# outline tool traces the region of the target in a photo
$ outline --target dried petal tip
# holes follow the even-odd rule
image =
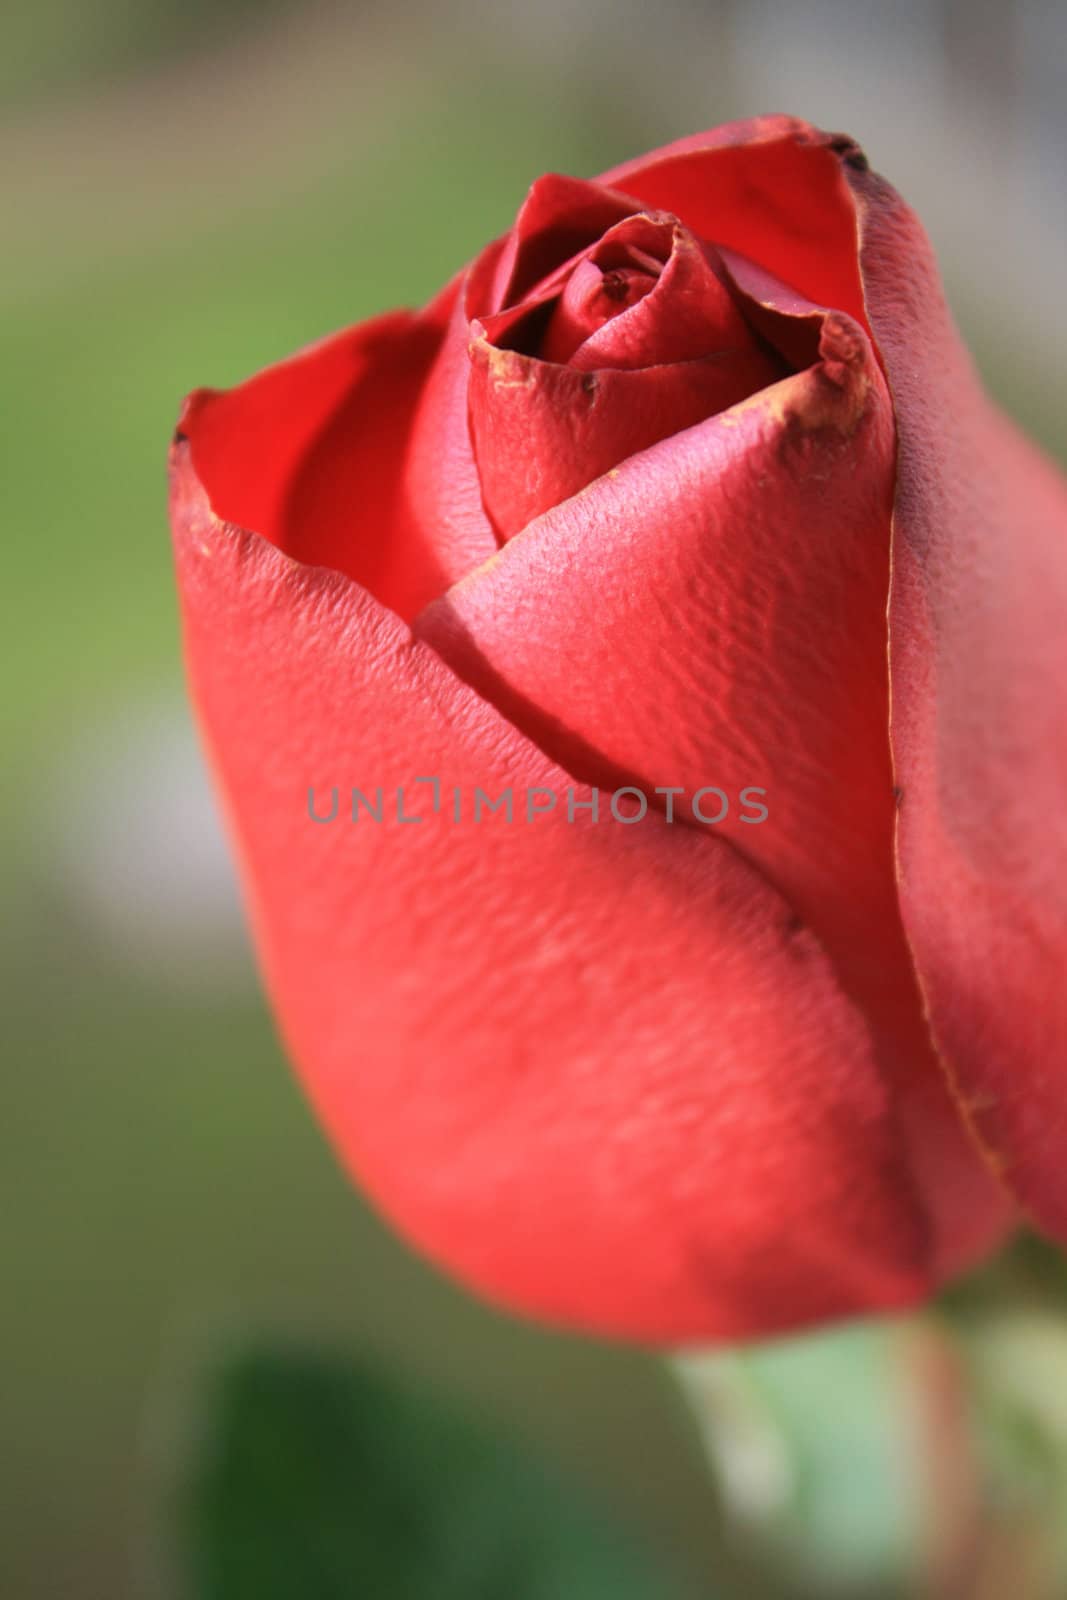
[[[830,136],[827,141],[828,148],[838,155],[844,165],[859,173],[869,171],[869,161],[861,146],[848,134],[836,134]]]
[[[846,383],[851,372],[860,370],[866,358],[867,350],[866,341],[860,329],[851,319],[838,314],[826,315],[820,334],[819,353],[825,374],[831,381],[843,387]]]

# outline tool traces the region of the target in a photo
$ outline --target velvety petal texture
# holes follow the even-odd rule
[[[933,1029],[969,1120],[999,1172],[1046,1230],[1067,1241],[1067,488],[1061,475],[989,404],[947,312],[928,240],[920,224],[889,186],[871,173],[851,173],[860,219],[861,259],[871,322],[886,362],[900,437],[891,594],[892,743],[900,804],[898,841],[901,906]]]
[[[343,1156],[383,1207],[423,1248],[508,1305],[599,1331],[658,1339],[742,1334],[912,1300],[927,1282],[928,1226],[913,1191],[867,1031],[814,937],[796,924],[787,903],[724,842],[658,820],[633,826],[593,824],[588,812],[523,817],[527,787],[564,795],[573,780],[464,683],[390,611],[345,576],[306,566],[212,512],[185,443],[174,454],[173,516],[193,686],[242,857],[264,969],[295,1059]],[[455,823],[451,794],[482,788],[494,799],[512,786],[520,808]],[[382,820],[351,821],[351,787],[384,791]],[[394,797],[399,786],[422,822],[401,822]]]
[[[267,983],[294,1060],[346,1165],[418,1248],[503,1305],[584,1329],[646,1340],[737,1339],[914,1301],[997,1245],[1023,1202],[1051,1229],[1067,1233],[1067,899],[1067,829],[1056,801],[1067,788],[1067,509],[1062,483],[982,398],[952,332],[919,224],[847,139],[772,116],[698,135],[590,181],[550,175],[535,182],[514,223],[420,314],[396,313],[333,337],[224,394],[202,391],[187,402],[172,455],[172,511],[190,679],[240,857]]]
[[[826,319],[818,365],[635,457],[543,517],[419,616],[414,627],[469,681],[567,767],[591,783],[718,791],[702,804],[705,815],[730,805],[716,830],[784,892],[799,919],[814,929],[873,1027],[877,1051],[896,1096],[919,1186],[935,1221],[936,1260],[947,1271],[973,1260],[1000,1234],[1004,1198],[967,1137],[931,1047],[897,906],[893,853],[894,799],[889,744],[885,631],[895,435],[886,386],[865,334],[837,315]],[[738,798],[749,789],[766,797],[770,815],[759,825]],[[654,664],[638,640],[659,646]]]

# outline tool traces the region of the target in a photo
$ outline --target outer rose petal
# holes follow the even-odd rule
[[[902,801],[898,837],[901,903],[934,1033],[977,1132],[1006,1179],[1048,1231],[1067,1239],[1067,484],[985,399],[947,313],[928,241],[917,219],[884,181],[854,169],[849,173],[859,206],[863,270],[870,320],[885,362],[898,423],[899,455],[890,616],[893,749]]]
[[[587,782],[723,789],[732,809],[719,830],[774,883],[827,947],[848,990],[873,1022],[881,1063],[898,1101],[918,1187],[933,1220],[937,1272],[947,1276],[986,1252],[1003,1231],[1009,1208],[960,1124],[927,1035],[897,906],[892,851],[894,811],[889,748],[885,620],[895,439],[888,395],[868,342],[855,325],[838,316],[827,321],[820,364],[622,463],[616,471],[542,517],[425,611],[414,626],[464,677]],[[766,791],[770,817],[759,826],[742,820],[737,796],[749,785]]]
[[[442,347],[459,286],[458,279],[424,313],[394,312],[321,341],[226,392],[199,390],[187,400],[180,427],[192,435],[199,469],[210,477],[219,514],[228,517],[239,505],[246,520],[293,557],[342,570],[368,586],[401,615],[410,615],[496,546],[480,503],[466,424],[466,400],[450,394]],[[465,514],[462,444],[451,447],[458,432],[465,445],[476,506]],[[426,428],[433,429],[433,454],[414,449]],[[428,457],[440,466],[447,462],[447,477],[427,466]],[[459,429],[448,425],[458,411]]]
[[[424,1250],[506,1304],[590,1329],[643,1338],[737,1337],[916,1298],[929,1284],[929,1247],[866,1031],[812,935],[796,929],[786,903],[721,840],[652,819],[635,826],[546,817],[450,821],[449,790],[544,785],[562,793],[569,780],[388,612],[347,577],[298,564],[263,539],[217,520],[180,442],[174,449],[172,515],[191,679],[242,858],[261,957],[294,1056],[341,1153],[386,1210]],[[421,775],[441,778],[445,805],[419,825],[309,821],[307,788],[406,786],[410,807]]]

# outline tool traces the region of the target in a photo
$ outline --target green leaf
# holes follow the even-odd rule
[[[671,1600],[674,1591],[631,1540],[507,1439],[461,1418],[434,1398],[368,1366],[297,1349],[264,1347],[242,1353],[224,1367],[211,1386],[206,1423],[180,1501],[180,1553],[191,1600],[501,1600]]]

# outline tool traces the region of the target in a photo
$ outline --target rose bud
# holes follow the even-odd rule
[[[420,313],[396,312],[336,335],[224,392],[199,391],[187,401],[172,453],[172,512],[190,680],[243,869],[261,962],[289,1049],[344,1163],[415,1246],[500,1304],[564,1324],[643,1340],[738,1339],[917,1300],[991,1251],[1022,1207],[1052,1234],[1067,1235],[1067,500],[1062,480],[985,399],[951,324],[922,226],[849,140],[770,116],[686,139],[588,182],[549,175],[533,185],[514,223]]]

